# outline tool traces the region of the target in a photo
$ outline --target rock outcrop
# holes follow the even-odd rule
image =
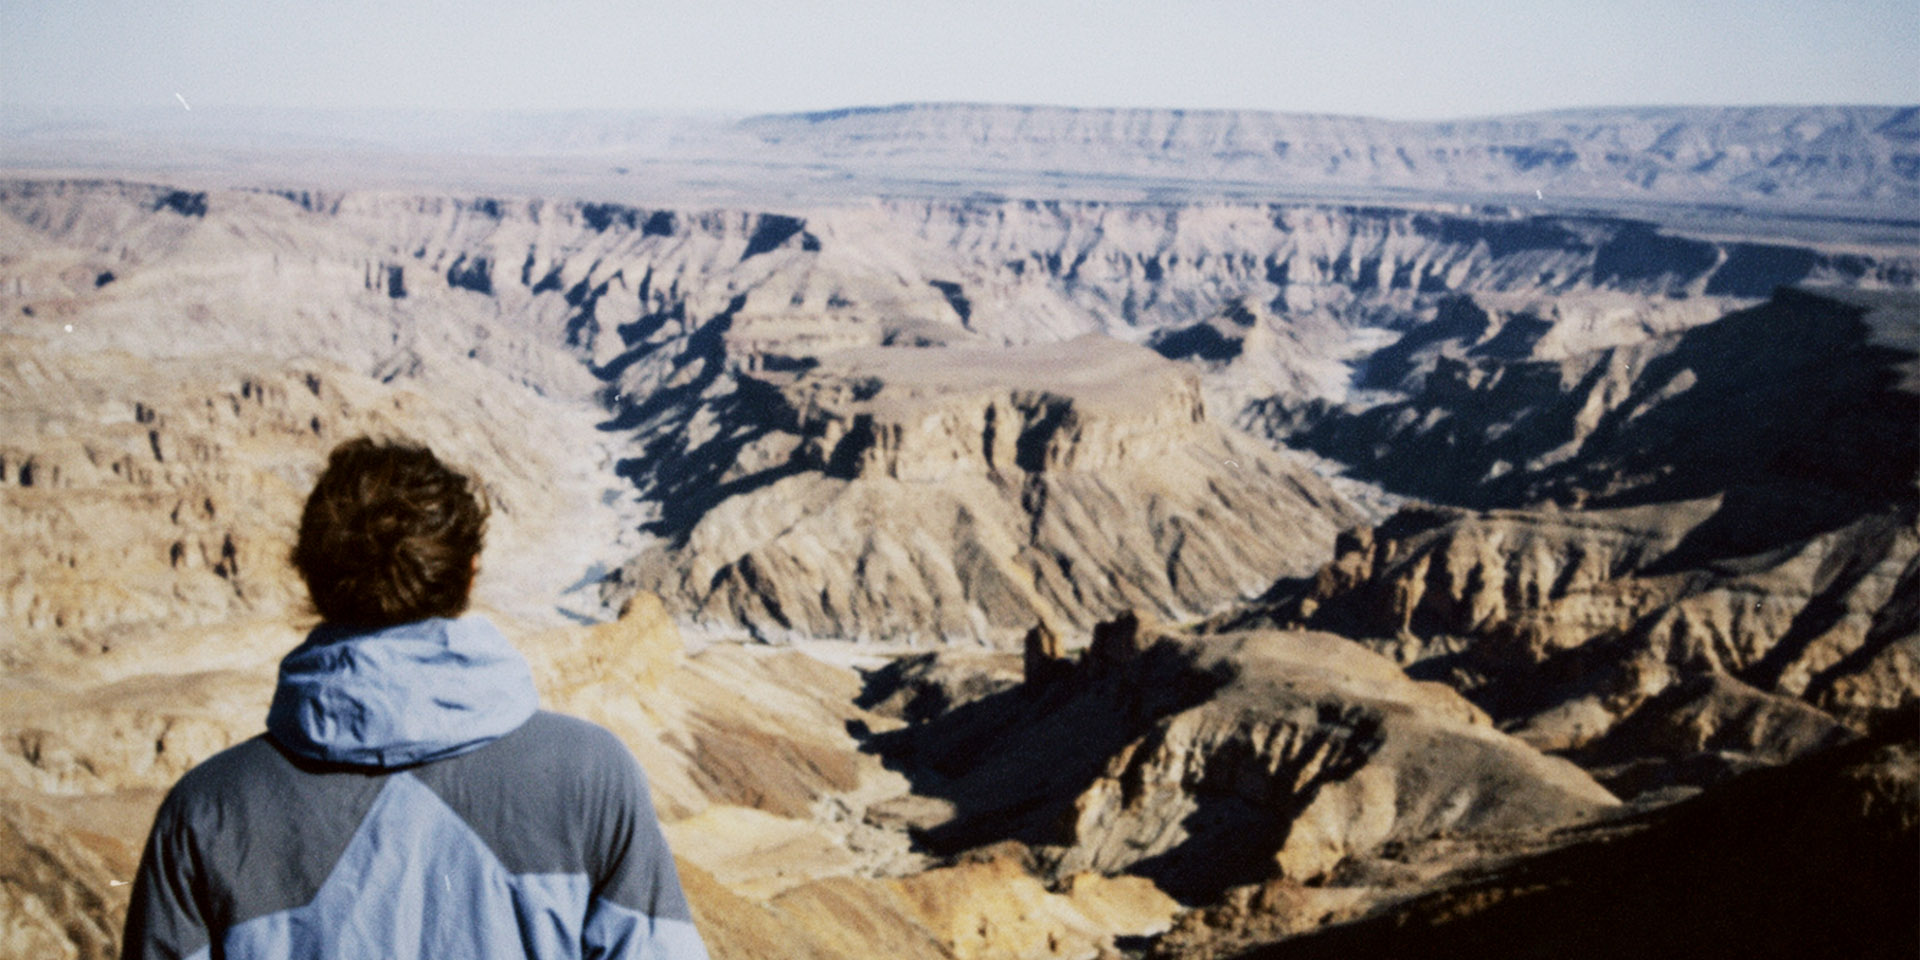
[[[1452,301],[1444,318],[1414,330],[1367,360],[1368,375],[1385,387],[1410,390],[1410,397],[1354,412],[1330,411],[1292,441],[1350,464],[1354,472],[1407,494],[1465,506],[1514,507],[1553,502],[1596,506],[1689,500],[1738,488],[1791,487],[1774,498],[1801,500],[1800,523],[1736,521],[1754,527],[1753,538],[1824,525],[1877,505],[1913,500],[1920,466],[1920,299],[1910,293],[1780,289],[1766,303],[1666,334],[1558,357],[1535,358],[1538,341],[1564,323],[1510,316],[1499,325],[1470,301]],[[1530,323],[1532,334],[1507,336]]]
[[[362,431],[418,437],[484,478],[496,515],[477,595],[533,660],[544,703],[608,725],[645,761],[715,956],[1048,957],[1135,948],[1189,905],[1258,914],[1278,904],[1298,929],[1365,914],[1465,864],[1557,843],[1554,831],[1619,814],[1608,788],[1646,806],[1853,740],[1920,688],[1920,580],[1912,505],[1912,244],[1897,223],[1826,220],[1784,236],[1735,238],[1713,211],[1654,220],[1507,206],[1059,202],[971,197],[698,209],[549,199],[23,179],[0,183],[0,519],[13,550],[0,571],[0,840],[7,949],[108,954],[135,846],[163,789],[197,760],[259,730],[276,660],[304,622],[283,551],[300,496],[334,441]],[[1344,438],[1324,451],[1405,489],[1429,473],[1455,486],[1414,491],[1467,506],[1418,507],[1335,540],[1362,516],[1320,476],[1333,468],[1265,443],[1322,432]],[[1856,144],[1911,118],[1813,110],[1835,155],[1893,161]],[[1213,637],[1122,622],[1088,630],[1120,609],[1237,624]],[[900,639],[999,643],[886,661]],[[1619,172],[1569,147],[1568,185]],[[1875,173],[1827,200],[1900,199]],[[707,629],[795,641],[794,647],[717,643]],[[1854,287],[1760,302],[1779,283]]]
[[[1447,681],[1490,711],[1506,729],[1546,750],[1584,747],[1670,688],[1720,675],[1738,681],[1737,688],[1802,699],[1860,728],[1875,714],[1913,701],[1916,638],[1906,620],[1920,540],[1907,522],[1876,513],[1824,534],[1754,555],[1724,550],[1690,554],[1725,507],[1717,499],[1645,507],[1569,512],[1408,510],[1381,526],[1345,535],[1334,562],[1320,572],[1302,597],[1275,612],[1247,614],[1236,623],[1304,622],[1358,637],[1400,661],[1416,676]],[[1646,756],[1686,762],[1697,750],[1670,741],[1644,744]],[[1711,713],[1712,723],[1754,720],[1749,710]]]
[[[1522,958],[1547,955],[1572,958],[1741,956],[1903,958],[1920,949],[1912,914],[1920,885],[1920,761],[1910,713],[1887,735],[1817,753],[1784,767],[1753,772],[1710,794],[1631,820],[1563,838],[1548,849],[1448,877],[1433,891],[1351,924],[1249,950],[1196,917],[1157,944],[1151,955],[1166,960],[1233,956],[1245,960],[1370,956]]]
[[[1641,759],[1664,756],[1676,766],[1642,785],[1701,778],[1742,764],[1705,762],[1703,747],[1660,736],[1644,720],[1609,735],[1616,719],[1664,704],[1752,749],[1782,709],[1765,705],[1772,694],[1800,698],[1861,729],[1875,712],[1902,707],[1917,697],[1914,582],[1920,575],[1920,392],[1920,313],[1906,295],[1820,295],[1784,290],[1768,303],[1668,337],[1559,361],[1439,361],[1416,399],[1325,422],[1308,436],[1408,491],[1511,507],[1478,511],[1411,507],[1381,525],[1345,535],[1330,562],[1289,606],[1241,622],[1301,622],[1371,639],[1421,676],[1444,679],[1465,690],[1512,731],[1546,749],[1573,749],[1605,735],[1612,764],[1627,763],[1623,738],[1645,733]],[[1699,690],[1704,682],[1749,706],[1698,712],[1664,691]],[[1769,763],[1827,741],[1816,723],[1778,746]]]
[[[1302,576],[1316,566],[1342,519],[1359,517],[1325,483],[1301,466],[1209,422],[1196,374],[1139,348],[1097,337],[1021,348],[876,348],[842,351],[790,379],[748,378],[761,402],[712,462],[725,468],[712,483],[690,484],[674,508],[692,521],[677,539],[625,567],[621,584],[660,594],[699,625],[763,638],[826,637],[915,641],[984,640],[1010,646],[1037,620],[1082,629],[1122,609],[1139,607],[1169,618],[1191,618],[1258,594],[1277,576]],[[667,483],[676,464],[651,465]]]
[[[170,655],[147,645],[178,651],[187,634],[241,621],[281,621],[301,615],[297,582],[286,559],[302,497],[334,444],[359,434],[413,438],[480,475],[494,507],[493,550],[477,588],[486,600],[529,616],[550,616],[558,596],[593,562],[606,562],[619,531],[599,542],[555,542],[539,533],[559,524],[619,524],[619,505],[604,502],[593,470],[592,423],[567,417],[534,398],[495,395],[454,405],[441,383],[389,386],[328,363],[200,357],[149,361],[115,353],[70,355],[9,335],[0,339],[0,503],[0,525],[19,550],[0,576],[0,622],[11,635],[0,660],[23,672],[90,657],[95,670],[125,675],[151,669]],[[584,445],[584,458],[503,442],[503,436],[544,420],[551,435]],[[493,385],[482,376],[467,389]]]
[[[609,494],[615,507],[638,499],[639,524],[678,551],[738,454],[782,464],[790,451],[741,447],[740,438],[766,427],[771,383],[849,349],[1055,345],[1089,333],[1153,346],[1199,370],[1213,421],[1285,436],[1309,421],[1314,404],[1345,400],[1350,370],[1397,330],[1445,330],[1447,303],[1511,300],[1497,342],[1574,345],[1631,340],[1636,329],[1679,330],[1713,313],[1697,306],[1553,312],[1539,303],[1594,301],[1743,303],[1785,281],[1910,288],[1916,275],[1911,249],[1883,242],[1774,245],[1696,237],[1637,219],[1464,207],[1217,204],[1167,207],[984,199],[886,202],[782,212],[665,209],[538,199],[336,192],[194,190],[127,183],[24,180],[0,186],[0,304],[22,344],[155,359],[247,354],[277,365],[317,357],[385,383],[413,384],[458,406],[467,398],[578,424],[598,410],[599,439],[569,436],[568,448],[595,451],[560,469],[633,490]],[[987,609],[950,609],[927,635],[998,632]],[[1240,595],[1215,581],[1183,592],[1181,610],[1211,609]],[[666,591],[680,617],[707,618],[703,588]],[[589,552],[635,554],[646,548],[620,530]],[[1153,526],[1140,499],[1119,497],[1130,527]],[[915,504],[883,495],[871,505],[877,514],[909,514]],[[742,558],[674,556],[669,565],[709,566]],[[1535,338],[1521,316],[1545,312],[1553,330]],[[32,450],[7,451],[14,479]],[[1200,541],[1241,540],[1230,531],[1208,531]],[[608,446],[624,483],[606,473]],[[1089,617],[1116,609],[1102,599]]]
[[[1368,859],[1385,845],[1436,836],[1543,831],[1597,816],[1618,802],[1572,763],[1547,757],[1494,730],[1481,712],[1444,686],[1412,682],[1389,662],[1339,637],[1309,633],[1256,632],[1194,639],[1165,634],[1129,615],[1102,625],[1072,670],[1053,680],[982,698],[903,730],[876,736],[869,746],[913,778],[917,794],[944,802],[882,805],[875,815],[900,815],[932,851],[956,851],[1004,839],[1024,842],[1056,877],[1087,871],[1139,874],[1190,903],[1205,902],[1230,885],[1281,876],[1301,881],[1324,879],[1342,862]]]

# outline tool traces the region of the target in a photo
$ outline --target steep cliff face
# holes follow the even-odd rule
[[[1206,902],[1228,886],[1282,875],[1298,881],[1325,880],[1338,864],[1372,859],[1384,845],[1451,835],[1525,833],[1577,822],[1615,805],[1615,798],[1570,763],[1548,758],[1493,730],[1483,714],[1444,686],[1412,682],[1389,662],[1333,635],[1263,632],[1196,639],[1169,635],[1129,615],[1101,626],[1078,662],[1030,676],[1025,686],[970,702],[912,727],[875,738],[871,746],[914,779],[917,792],[945,802],[895,807],[927,846],[938,853],[1010,838],[1029,845],[1046,868],[1061,875],[1087,870],[1145,876],[1188,902]]]
[[[1513,506],[1479,512],[1415,509],[1345,538],[1287,618],[1376,639],[1419,673],[1459,684],[1511,728],[1541,746],[1565,750],[1601,736],[1623,715],[1694,709],[1673,692],[1719,677],[1738,682],[1724,694],[1748,706],[1697,714],[1762,757],[1763,726],[1781,713],[1768,696],[1801,698],[1856,726],[1915,697],[1916,486],[1920,470],[1920,401],[1914,390],[1920,332],[1910,294],[1814,294],[1784,289],[1770,302],[1676,334],[1557,360],[1440,359],[1413,399],[1327,419],[1303,436],[1403,490],[1452,500]],[[1644,718],[1610,737],[1602,752],[1625,764],[1634,730],[1646,735],[1642,756],[1674,763],[1664,776],[1693,781],[1727,771],[1702,759],[1711,750],[1654,734]],[[1821,741],[1813,729],[1788,754]]]
[[[1379,640],[1416,671],[1461,685],[1508,723],[1525,725],[1541,746],[1572,747],[1604,732],[1616,718],[1685,677],[1724,673],[1765,691],[1800,696],[1857,723],[1876,710],[1895,707],[1914,697],[1911,581],[1919,543],[1909,518],[1872,514],[1829,532],[1757,553],[1694,553],[1689,546],[1723,509],[1713,500],[1625,510],[1584,512],[1404,513],[1378,528],[1348,536],[1296,610],[1309,623]]]
[[[1536,358],[1520,340],[1529,325],[1536,340],[1553,326],[1536,318],[1508,317],[1498,326],[1472,304],[1457,300],[1448,314],[1368,358],[1368,375],[1412,392],[1410,397],[1352,413],[1332,410],[1293,441],[1351,464],[1355,472],[1407,493],[1458,504],[1509,507],[1552,501],[1598,505],[1691,499],[1735,488],[1788,485],[1803,489],[1816,516],[1835,497],[1870,504],[1910,499],[1920,468],[1920,445],[1911,428],[1920,417],[1920,302],[1910,293],[1786,289],[1757,306],[1659,336],[1555,358]]]
[[[671,460],[649,465],[685,492],[671,504],[687,525],[669,545],[639,558],[621,573],[622,588],[658,591],[705,626],[768,638],[827,636],[906,640],[980,639],[1009,644],[1036,620],[1081,629],[1123,608],[1189,618],[1264,589],[1274,576],[1300,576],[1313,568],[1341,523],[1358,518],[1328,486],[1301,465],[1210,423],[1196,374],[1141,348],[1085,336],[1067,343],[1016,348],[870,348],[841,351],[795,376],[743,375],[743,390],[759,391],[752,419],[736,418],[727,454],[710,458],[713,481],[674,476]]]
[[[150,668],[165,655],[144,648],[157,633],[297,616],[298,587],[286,558],[302,498],[332,445],[358,433],[413,437],[484,477],[496,510],[493,557],[479,584],[481,598],[534,615],[547,612],[583,566],[607,559],[604,545],[543,543],[537,532],[557,523],[618,523],[619,510],[601,503],[591,472],[550,453],[503,444],[501,435],[539,421],[590,450],[596,442],[590,424],[531,398],[486,393],[485,377],[461,386],[483,393],[456,410],[431,383],[400,390],[325,362],[202,358],[149,361],[122,354],[48,350],[24,337],[0,339],[0,424],[0,521],[19,550],[0,580],[0,618],[12,640],[0,654],[9,667],[23,670],[111,653],[93,668],[121,674]]]
[[[774,211],[657,209],[571,201],[21,181],[0,185],[0,518],[22,546],[1,574],[0,777],[70,834],[116,817],[99,866],[7,808],[37,858],[6,863],[8,901],[94,950],[118,909],[98,892],[165,785],[194,761],[257,729],[275,656],[297,638],[283,545],[300,495],[332,442],[358,431],[414,435],[485,477],[497,511],[480,604],[531,624],[629,606],[629,620],[588,630],[521,627],[549,701],[615,728],[647,763],[720,951],[941,957],[1088,954],[1164,928],[1174,908],[1157,883],[1194,902],[1277,873],[1303,916],[1351,915],[1454,863],[1606,810],[1609,791],[1541,747],[1583,763],[1611,789],[1652,799],[1843,741],[1918,688],[1912,495],[1911,311],[1900,296],[1767,295],[1782,281],[1900,290],[1916,283],[1912,246],[1721,239],[1611,216],[1458,207],[900,200]],[[1027,685],[922,671],[896,717],[859,707],[860,677],[794,651],[723,643],[684,658],[672,623],[777,639],[1010,641],[1039,621]],[[1295,456],[1233,429],[1302,439],[1392,485],[1474,507],[1418,508],[1335,540],[1363,519]],[[1324,634],[1241,630],[1199,639],[1110,627],[1076,666],[1061,659],[1085,630],[1121,609],[1339,629],[1408,667]],[[1230,608],[1275,584],[1289,605]]]

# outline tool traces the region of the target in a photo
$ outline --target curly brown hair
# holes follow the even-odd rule
[[[379,441],[362,436],[336,446],[305,505],[292,561],[307,585],[313,603],[326,622],[362,627],[380,627],[438,616],[455,617],[465,611],[489,511],[484,495],[469,477],[443,464],[428,448],[403,441]]]

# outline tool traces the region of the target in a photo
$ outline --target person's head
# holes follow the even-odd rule
[[[455,617],[466,609],[489,510],[475,484],[466,476],[446,466],[425,447],[362,437],[337,445],[306,503],[292,558],[322,619],[332,623],[364,627],[380,627],[438,616]]]

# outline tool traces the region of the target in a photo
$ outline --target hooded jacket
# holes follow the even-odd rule
[[[283,660],[266,733],[195,766],[171,791],[158,811],[134,884],[122,957],[257,960],[307,958],[627,958],[702,960],[706,957],[651,805],[645,778],[629,751],[602,727],[539,710],[527,662],[484,618],[435,618],[363,633],[322,625]]]

